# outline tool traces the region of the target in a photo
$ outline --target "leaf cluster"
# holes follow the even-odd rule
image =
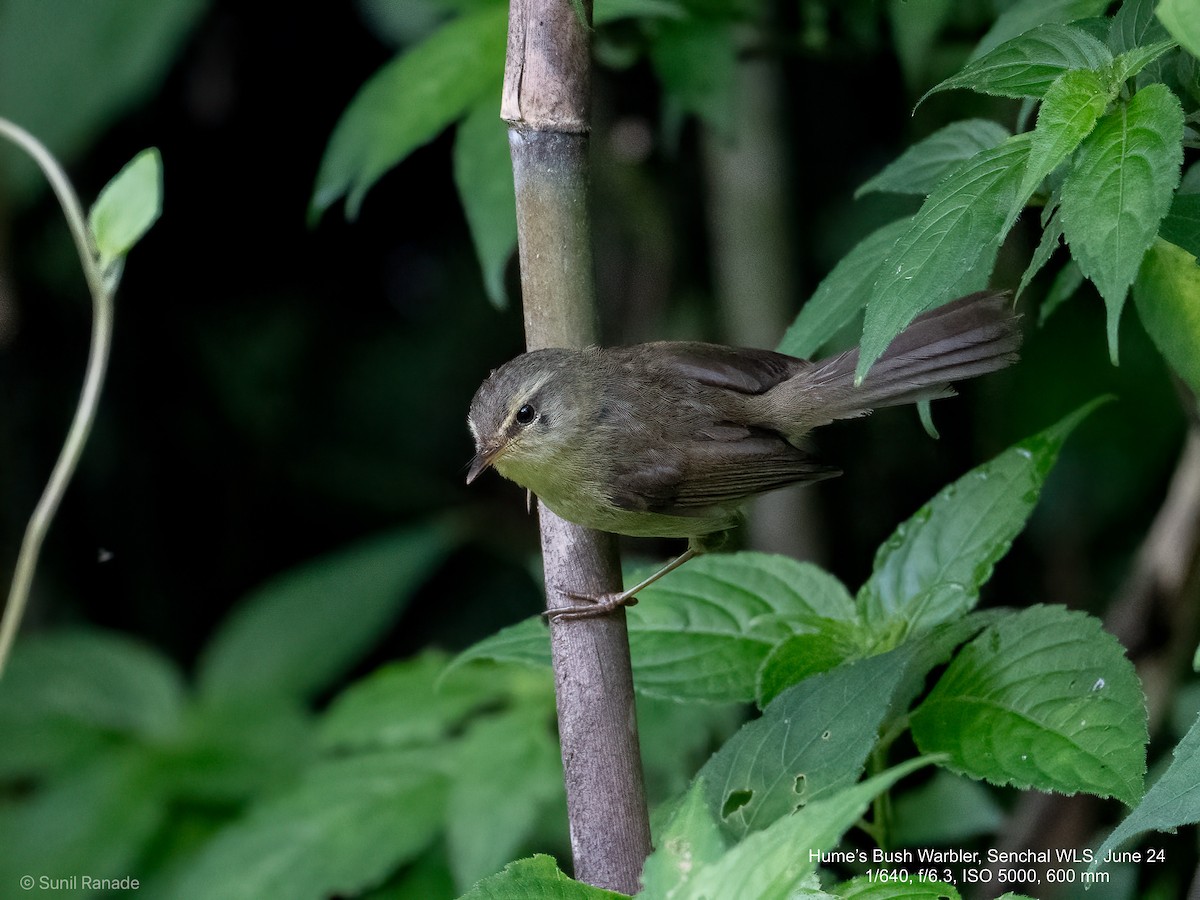
[[[497,306],[506,305],[505,268],[517,245],[514,194],[505,125],[498,116],[505,47],[506,3],[496,0],[464,3],[454,18],[406,48],[368,80],[348,106],[330,138],[314,185],[309,214],[314,221],[340,199],[346,199],[346,216],[355,218],[369,189],[387,171],[448,128],[456,125],[453,154],[454,177],[477,253],[489,299]],[[723,132],[729,132],[734,111],[732,92],[740,46],[735,27],[762,13],[759,0],[601,0],[594,9],[598,60],[614,68],[626,68],[642,58],[650,60],[674,116],[697,115]]]
[[[998,20],[965,67],[924,94],[959,89],[1021,100],[1025,117],[1037,110],[1033,129],[1013,134],[994,121],[975,119],[951,123],[918,143],[860,188],[860,192],[891,191],[926,195],[918,214],[866,239],[842,261],[846,271],[835,272],[796,322],[793,333],[827,338],[860,308],[866,308],[859,376],[864,373],[900,330],[921,312],[988,281],[1000,247],[1026,205],[1040,207],[1041,239],[1020,281],[1021,294],[1064,241],[1071,255],[1048,295],[1042,318],[1089,278],[1107,305],[1109,356],[1118,362],[1118,324],[1130,287],[1145,324],[1167,360],[1196,388],[1188,347],[1196,347],[1194,324],[1181,308],[1194,306],[1187,259],[1200,252],[1194,225],[1194,187],[1181,173],[1185,147],[1197,146],[1194,123],[1200,98],[1200,64],[1187,47],[1187,31],[1151,0],[1127,0],[1111,18],[1098,18],[1106,3],[1018,4]],[[881,241],[891,249],[877,253]]]
[[[435,697],[433,686],[446,662],[434,652],[380,672],[343,696],[318,719],[310,711],[311,700],[341,678],[399,615],[412,593],[444,558],[454,540],[454,531],[435,522],[379,536],[286,573],[248,596],[208,644],[190,685],[177,665],[152,648],[116,634],[59,632],[19,643],[0,690],[0,775],[12,795],[0,810],[0,877],[11,883],[32,872],[85,872],[102,878],[137,874],[161,896],[321,897],[371,888],[446,831],[465,884],[499,866],[516,848],[493,840],[485,825],[498,793],[531,785],[531,810],[554,802],[562,787],[548,686],[524,677],[463,674]],[[496,780],[496,746],[511,754],[511,781]],[[381,689],[389,699],[403,698],[403,716],[380,702]],[[483,707],[493,711],[466,724],[469,715]],[[485,747],[491,755],[491,771],[481,762]]]
[[[1023,101],[1023,117],[1037,117],[1028,132],[979,118],[953,122],[913,146],[858,190],[919,194],[926,197],[917,215],[885,225],[857,244],[822,284],[780,344],[783,351],[807,357],[866,308],[859,372],[861,378],[898,332],[923,311],[987,285],[1002,244],[1028,205],[1041,209],[1042,237],[1020,281],[1021,294],[1064,242],[1070,254],[1046,297],[1043,318],[1089,279],[1106,302],[1110,357],[1118,360],[1118,325],[1130,289],[1147,328],[1169,363],[1196,389],[1193,272],[1186,259],[1200,252],[1195,179],[1180,179],[1184,147],[1197,146],[1196,119],[1200,82],[1194,19],[1173,2],[1128,0],[1108,19],[1101,0],[1020,0],[997,19],[962,69],[924,93],[964,90]],[[504,125],[496,115],[504,50],[503,3],[467,4],[456,18],[402,52],[363,86],[331,136],[314,189],[310,215],[318,216],[343,195],[353,217],[372,183],[414,150],[457,122],[453,169],[489,294],[495,304],[507,302],[503,275],[517,238]],[[732,91],[739,55],[747,51],[747,23],[762,22],[763,10],[754,3],[710,3],[661,0],[613,0],[596,4],[597,57],[617,69],[648,58],[662,87],[667,120],[694,115],[717,133],[729,134],[734,118]],[[917,55],[948,14],[948,6],[930,27],[894,11],[897,41]]]
[[[566,877],[550,857],[536,856],[497,870],[521,850],[559,842],[544,822],[561,818],[563,803],[545,625],[536,618],[507,629],[451,660],[433,651],[380,669],[342,692],[316,717],[307,704],[350,667],[452,546],[454,531],[427,525],[379,537],[284,575],[246,599],[202,655],[191,688],[176,666],[148,647],[115,636],[59,634],[24,643],[0,689],[0,724],[13,739],[0,744],[0,774],[39,787],[0,811],[4,871],[70,866],[96,873],[146,872],[160,896],[305,897],[358,893],[386,884],[390,896],[426,896],[474,887],[467,896],[608,896]],[[1145,698],[1121,646],[1085,614],[1045,605],[1019,611],[975,610],[981,589],[1032,510],[1063,443],[1091,404],[968,473],[925,504],[880,547],[873,573],[853,596],[839,580],[815,566],[755,553],[707,556],[648,590],[630,616],[631,645],[651,753],[682,767],[680,721],[691,732],[731,702],[754,701],[760,712],[719,745],[676,802],[664,806],[641,897],[744,896],[883,897],[864,874],[833,884],[819,861],[856,823],[881,843],[898,838],[881,798],[906,774],[927,765],[994,784],[1114,797],[1131,806],[1141,798],[1146,738]],[[1150,825],[1181,813],[1150,794],[1143,816]],[[886,768],[892,747],[907,732],[920,755]],[[914,897],[957,896],[951,884],[908,885]]]
[[[966,474],[920,509],[880,547],[872,574],[854,596],[834,577],[813,565],[755,553],[706,556],[646,590],[628,615],[636,688],[644,693],[690,704],[753,700],[761,713],[734,733],[697,772],[688,794],[663,826],[644,872],[642,897],[727,896],[735,872],[745,879],[736,896],[860,896],[867,879],[856,877],[833,888],[816,880],[819,860],[794,853],[799,845],[819,854],[834,848],[855,822],[885,846],[891,843],[886,815],[859,821],[869,803],[914,767],[933,762],[950,772],[998,785],[1114,797],[1131,806],[1141,800],[1147,738],[1145,703],[1138,678],[1120,646],[1091,616],[1052,606],[977,612],[979,591],[1026,521],[1064,441],[1093,403]],[[544,627],[531,619],[497,634],[460,655],[450,671],[484,659],[548,669],[549,650]],[[489,897],[536,883],[548,890],[563,877],[547,861],[534,858],[477,885],[471,897]],[[884,771],[890,748],[907,731],[921,756]],[[912,896],[958,896],[951,885],[938,884]]]

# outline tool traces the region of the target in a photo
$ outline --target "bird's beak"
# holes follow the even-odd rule
[[[469,486],[477,477],[490,467],[503,448],[501,444],[493,446],[485,446],[476,453],[469,467],[466,478],[466,482]]]

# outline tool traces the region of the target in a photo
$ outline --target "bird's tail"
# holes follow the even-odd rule
[[[788,389],[792,396],[788,404],[798,419],[788,423],[784,433],[797,436],[814,427],[836,420],[867,414],[873,409],[953,396],[952,383],[1001,369],[1016,361],[1022,337],[1018,326],[1019,316],[1012,312],[1010,297],[1004,293],[979,292],[951,302],[918,317],[898,335],[870,369],[861,385],[853,385],[860,352],[857,348],[813,364],[774,390]]]

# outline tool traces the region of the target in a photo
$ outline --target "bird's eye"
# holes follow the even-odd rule
[[[515,417],[515,421],[522,426],[530,424],[536,418],[536,411],[532,405],[528,404],[523,404],[517,411]]]

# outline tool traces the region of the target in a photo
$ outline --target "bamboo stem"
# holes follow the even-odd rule
[[[585,1],[586,22],[568,0],[511,0],[502,118],[508,122],[517,206],[519,252],[526,338],[529,349],[551,346],[580,347],[596,342],[597,323],[588,195],[590,2]],[[635,894],[650,841],[639,750],[625,613],[623,609],[602,617],[553,622],[550,631],[575,877],[594,886]],[[615,537],[576,526],[539,507],[548,609],[576,603],[568,594],[595,595],[620,590],[620,569]]]

